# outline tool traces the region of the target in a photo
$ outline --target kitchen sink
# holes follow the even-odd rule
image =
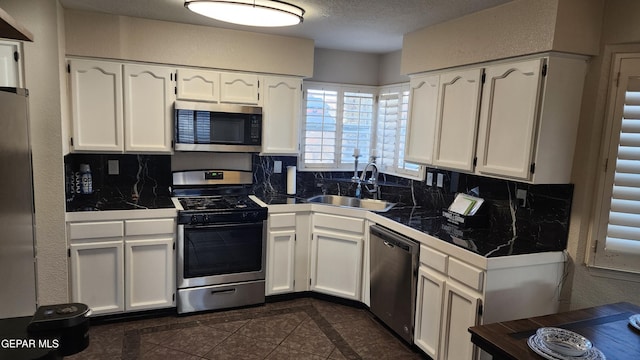
[[[395,204],[383,200],[365,199],[360,199],[346,196],[330,195],[318,195],[307,199],[308,202],[325,204],[329,205],[362,209],[377,212],[385,212],[392,208]]]

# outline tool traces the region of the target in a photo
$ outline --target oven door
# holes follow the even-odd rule
[[[265,279],[265,266],[266,248],[265,243],[266,221],[252,223],[239,223],[219,225],[178,225],[178,275],[178,288],[182,288],[222,284]]]

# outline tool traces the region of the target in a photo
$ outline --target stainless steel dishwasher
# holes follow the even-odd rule
[[[419,243],[378,225],[371,225],[370,230],[370,311],[401,337],[411,344],[413,343],[415,305],[417,278]]]

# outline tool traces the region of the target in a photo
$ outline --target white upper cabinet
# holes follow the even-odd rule
[[[103,152],[162,153],[172,152],[173,104],[175,98],[172,80],[172,69],[159,66],[124,64],[113,62],[77,59],[69,60],[71,110],[73,134],[71,143],[74,151]]]
[[[215,103],[220,103],[220,72],[207,70],[195,69],[177,69],[177,99],[182,100],[186,100],[203,101]]]
[[[479,174],[523,181],[538,184],[571,183],[571,172],[581,104],[581,99],[587,63],[584,57],[561,55],[550,55],[546,57],[527,61],[509,63],[488,67],[483,95],[478,142],[478,164],[476,170]]]
[[[263,79],[263,91],[264,95],[263,104],[263,127],[262,154],[275,155],[297,155],[299,148],[299,126],[301,115],[302,87],[302,79],[298,78],[271,76],[265,76]]]
[[[220,75],[221,86],[220,95],[220,101],[223,103],[233,103],[255,105],[260,105],[259,90],[259,76],[255,74],[231,73],[223,72]]]
[[[475,154],[477,121],[480,102],[482,68],[473,68],[465,70],[458,70],[441,74],[440,79],[438,98],[438,105],[435,130],[434,165],[454,170],[467,171],[473,171],[473,165]]]
[[[20,42],[6,41],[0,41],[0,86],[9,87],[23,87],[22,74],[21,47]]]
[[[473,67],[454,70],[439,74],[424,74],[412,76],[406,152],[406,160],[446,169],[537,184],[570,183],[572,164],[580,111],[582,92],[587,65],[584,57],[562,54],[547,54],[518,60],[500,61],[488,64],[483,68]],[[433,86],[439,87],[437,96],[433,94]]]
[[[132,152],[157,153],[171,153],[173,115],[174,91],[172,80],[173,69],[155,66],[124,64],[124,97],[125,151]]]
[[[72,145],[74,151],[93,151],[120,152],[124,151],[123,140],[122,72],[122,65],[118,63],[92,60],[74,60],[69,60],[70,80],[70,89],[71,111],[73,132]]]
[[[539,58],[534,60],[490,66],[485,69],[485,82],[483,91],[478,139],[477,154],[478,159],[476,169],[480,174],[501,175],[517,179],[527,180],[530,172],[538,116],[541,76],[544,60]]]
[[[432,159],[434,143],[434,135],[437,110],[439,81],[439,75],[419,75],[410,79],[410,99],[407,129],[405,155],[405,160],[412,162],[429,165],[432,164]]]

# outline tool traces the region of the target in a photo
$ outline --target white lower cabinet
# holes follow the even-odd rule
[[[311,243],[311,290],[348,299],[361,300],[361,292],[362,269],[364,237],[364,219],[328,214],[314,214],[312,219],[313,227],[313,233]]]
[[[99,241],[84,243],[70,243],[70,268],[72,301],[88,304],[94,315],[120,312],[124,311],[124,270],[123,243],[121,239],[110,241]]]
[[[563,276],[563,256],[561,252],[519,255],[491,258],[486,258],[466,251],[436,239],[437,249],[421,243],[420,252],[420,264],[418,272],[414,340],[415,344],[434,360],[474,360],[484,356],[472,342],[468,328],[476,325],[543,315],[557,312],[558,304],[558,294],[556,290]]]
[[[266,295],[271,295],[294,292],[295,265],[296,231],[296,213],[283,213],[281,214],[270,214],[268,222],[267,253],[266,284]]]
[[[87,304],[95,315],[169,307],[174,306],[175,282],[175,218],[170,218],[154,219],[99,221],[68,222],[69,253],[70,259],[70,284],[72,301]]]
[[[418,277],[416,301],[416,314],[414,334],[414,343],[432,358],[436,359],[439,352],[440,334],[442,322],[442,314],[446,277],[430,269],[425,266],[421,265],[418,271]]]
[[[125,289],[126,299],[125,308],[129,311],[168,307],[172,306],[174,302],[175,284],[175,266],[173,246],[174,242],[174,237],[143,240],[125,240],[125,257],[126,261],[125,270],[126,275],[125,282]]]
[[[360,287],[362,260],[362,245],[363,241],[361,237],[354,236],[321,231],[315,231],[312,240],[312,247],[311,290],[354,300],[360,300]]]
[[[273,295],[309,291],[309,268],[310,252],[309,248],[310,238],[310,224],[311,214],[307,211],[296,212],[286,211],[280,212],[269,209],[268,228],[266,247],[267,254],[266,267],[266,295]]]
[[[482,296],[480,292],[483,288],[484,272],[449,255],[421,244],[420,255],[420,264],[418,275],[414,339],[416,345],[433,359],[475,359],[476,347],[470,342],[470,334],[467,329],[478,323],[480,306],[482,302]]]
[[[481,304],[481,295],[453,282],[449,281],[445,283],[444,309],[443,307],[440,347],[440,358],[445,359],[474,359],[476,355],[476,348],[471,341],[471,335],[468,331],[468,328],[478,324],[479,312],[479,307]]]

